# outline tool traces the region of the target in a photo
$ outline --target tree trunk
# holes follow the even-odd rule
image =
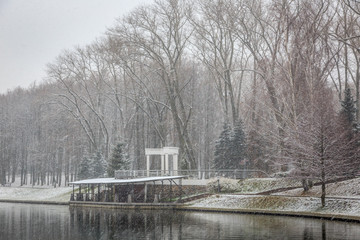
[[[322,188],[321,197],[321,203],[322,207],[325,207],[325,203],[326,189],[325,183],[326,182],[322,181],[321,190]]]

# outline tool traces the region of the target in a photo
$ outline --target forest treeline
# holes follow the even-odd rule
[[[215,147],[226,124],[231,130],[241,122],[246,140],[246,155],[239,157],[248,168],[261,169],[271,173],[282,170],[304,177],[312,177],[320,173],[328,176],[343,175],[345,170],[354,174],[358,169],[358,153],[357,126],[360,122],[359,108],[360,56],[360,30],[359,26],[360,6],[357,1],[349,0],[336,1],[327,0],[156,0],[153,4],[140,6],[125,16],[116,20],[115,24],[91,44],[64,51],[46,67],[47,75],[43,82],[26,89],[18,88],[0,96],[0,183],[14,181],[20,174],[22,184],[63,184],[76,179],[79,165],[83,158],[99,154],[107,162],[115,145],[124,144],[131,160],[131,169],[144,169],[144,147],[180,146],[181,167],[188,169],[210,169],[214,167]]]

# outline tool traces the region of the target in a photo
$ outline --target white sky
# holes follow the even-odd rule
[[[107,27],[113,26],[115,19],[122,16],[141,4],[154,2],[151,0],[0,0],[0,93],[4,93],[8,90],[20,86],[26,88],[30,86],[33,82],[41,82],[45,75],[46,64],[51,62],[65,49],[71,49],[77,45],[83,46],[92,42],[99,37],[105,32]]]

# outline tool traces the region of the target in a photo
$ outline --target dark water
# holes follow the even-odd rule
[[[93,208],[70,208],[66,206],[34,205],[0,203],[0,239],[48,239],[52,240],[63,239],[142,239],[223,239],[341,239],[360,239],[360,224],[312,219],[251,215],[190,212],[156,211],[145,211]]]

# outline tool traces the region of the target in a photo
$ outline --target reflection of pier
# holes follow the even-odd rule
[[[163,176],[161,177],[152,177],[129,179],[103,178],[82,180],[69,183],[74,186],[70,201],[106,202],[131,203],[158,203],[181,202],[183,194],[182,185],[182,180],[186,176]],[[76,193],[75,191],[75,186],[79,187]]]

